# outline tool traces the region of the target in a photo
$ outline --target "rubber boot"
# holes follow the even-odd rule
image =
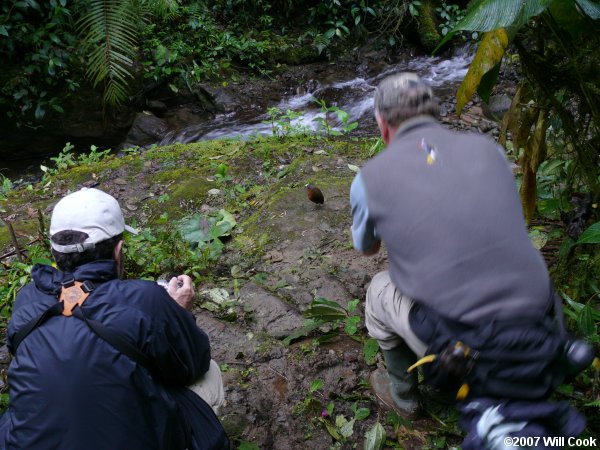
[[[392,349],[382,351],[387,368],[387,374],[383,373],[374,373],[371,378],[371,383],[378,396],[384,403],[393,402],[391,406],[399,413],[408,418],[415,418],[419,415],[421,408],[418,387],[417,371],[408,374],[407,369],[416,362],[416,356],[406,344],[402,344]]]

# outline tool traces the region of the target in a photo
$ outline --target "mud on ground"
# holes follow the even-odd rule
[[[217,141],[152,149],[140,154],[111,159],[94,165],[77,167],[52,179],[49,189],[41,184],[31,192],[23,191],[11,197],[1,205],[24,241],[36,236],[37,208],[49,215],[54,202],[71,189],[96,185],[118,198],[129,222],[135,218],[138,226],[152,228],[157,215],[167,211],[171,219],[194,211],[214,211],[224,208],[236,215],[237,224],[218,264],[196,281],[198,296],[194,312],[199,326],[210,335],[214,358],[223,369],[227,403],[221,410],[221,418],[236,448],[301,449],[361,448],[367,433],[379,422],[387,435],[386,448],[420,449],[447,448],[461,441],[456,416],[450,409],[431,404],[423,419],[412,422],[393,416],[375,397],[368,384],[368,375],[383,363],[380,354],[368,365],[362,350],[367,337],[363,319],[364,291],[373,275],[387,266],[385,252],[373,257],[361,257],[352,248],[350,232],[351,218],[348,194],[355,171],[371,154],[374,140],[335,140],[311,138],[288,139],[284,141],[269,139],[255,142]],[[357,332],[351,336],[342,330],[328,340],[319,340],[337,327],[330,324],[286,344],[285,338],[302,328],[306,321],[303,314],[312,301],[319,296],[347,308],[350,301],[360,299],[356,313],[361,317]],[[319,206],[307,200],[304,184],[314,183],[324,191],[325,203]],[[228,179],[219,181],[215,174],[215,162],[228,165]],[[3,373],[9,362],[4,346]],[[243,195],[234,186],[245,186]],[[161,197],[170,199],[166,204],[158,201]]]
[[[413,423],[405,422],[396,429],[388,422],[388,410],[379,403],[368,385],[369,373],[383,363],[379,356],[373,366],[366,365],[362,341],[367,337],[361,312],[365,289],[373,275],[386,267],[386,253],[369,258],[360,256],[352,249],[350,231],[351,220],[348,193],[353,174],[347,164],[358,164],[356,158],[346,155],[329,157],[322,162],[318,173],[314,172],[310,161],[297,168],[304,180],[316,183],[325,192],[326,202],[321,206],[308,202],[301,182],[277,195],[257,213],[261,233],[266,232],[270,237],[260,260],[250,267],[238,293],[239,306],[244,311],[243,320],[227,323],[216,320],[204,311],[198,311],[197,322],[211,337],[215,358],[227,367],[224,376],[227,393],[227,405],[223,410],[223,421],[230,434],[263,449],[318,449],[362,447],[365,434],[378,422],[385,426],[389,441],[404,449],[446,448],[445,438],[437,435],[440,425],[436,417],[441,413],[445,429],[455,431],[455,419],[452,413],[434,406],[433,414]],[[317,332],[288,346],[281,340],[303,326],[302,313],[317,296],[335,301],[345,308],[352,299],[360,299],[361,329],[356,340],[342,332],[329,342],[319,344],[317,338],[323,333]],[[339,415],[350,421],[359,409],[367,409],[369,416],[355,422],[348,437],[334,438],[343,434],[335,422]],[[322,387],[311,393],[311,387],[318,379],[323,382]],[[325,415],[324,411],[331,402],[334,406],[333,413]],[[229,265],[237,260],[230,255]],[[255,277],[257,273],[267,275],[263,278]],[[435,442],[445,444],[435,448]]]
[[[362,306],[366,287],[374,274],[386,267],[386,253],[366,258],[357,254],[351,244],[349,190],[354,175],[353,166],[360,166],[369,152],[369,146],[355,142],[313,141],[315,147],[283,146],[276,159],[280,164],[278,170],[290,169],[285,177],[255,196],[261,206],[239,224],[242,229],[223,260],[223,281],[200,287],[204,301],[210,296],[207,290],[225,286],[230,297],[236,299],[237,321],[230,323],[217,320],[202,309],[198,310],[197,322],[210,335],[215,359],[225,366],[224,377],[227,393],[227,405],[223,410],[223,422],[233,438],[252,443],[262,449],[318,449],[362,447],[367,432],[378,422],[385,427],[391,446],[408,449],[447,447],[446,439],[457,442],[456,418],[451,411],[432,405],[431,414],[416,422],[388,420],[389,411],[378,402],[368,384],[368,376],[382,361],[379,355],[369,367],[362,352],[366,337]],[[324,298],[336,302],[346,309],[353,299],[359,299],[360,331],[352,337],[342,331],[330,341],[321,343],[317,340],[329,329],[321,329],[288,345],[282,341],[305,324],[303,313],[315,298]],[[252,154],[246,153],[231,165],[242,169],[244,178],[260,185],[266,184],[262,167]],[[304,185],[309,182],[319,186],[325,194],[325,204],[317,205],[307,201]],[[221,207],[219,196],[209,199],[211,207]],[[259,255],[246,265],[245,260],[252,251]],[[366,415],[344,429],[342,423]],[[241,250],[233,250],[242,241]],[[447,433],[439,436],[440,427]]]

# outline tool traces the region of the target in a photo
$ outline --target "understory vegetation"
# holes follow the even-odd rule
[[[393,52],[410,38],[427,48],[471,41],[478,43],[476,56],[457,94],[458,113],[476,95],[485,103],[497,92],[501,68],[517,72],[517,87],[508,112],[501,119],[500,143],[519,168],[516,176],[532,241],[546,259],[557,291],[561,294],[568,329],[600,350],[600,156],[600,53],[600,6],[593,0],[483,0],[463,1],[391,0],[229,0],[181,1],[9,0],[0,5],[0,54],[4,64],[0,77],[0,121],[25,129],[43,127],[48,117],[61,117],[70,98],[94,88],[108,121],[113,110],[134,101],[149,85],[167,85],[171,91],[190,90],[207,79],[230,84],[243,74],[269,78],[295,63],[332,58],[340,51],[350,51],[364,45]],[[133,175],[154,164],[161,169],[147,180],[162,190],[139,204],[125,204],[141,234],[126,237],[126,268],[129,276],[156,280],[186,270],[198,284],[225,278],[235,292],[245,280],[260,284],[267,274],[251,272],[253,264],[268,255],[270,236],[265,232],[247,235],[261,225],[255,215],[274,195],[301,187],[301,177],[295,172],[303,157],[328,158],[351,155],[361,163],[381,150],[381,140],[347,137],[357,126],[341,108],[322,103],[318,135],[310,135],[297,121],[299,113],[272,108],[267,112],[273,137],[255,137],[245,141],[226,140],[128,151],[120,158],[93,146],[88,153],[76,155],[69,144],[45,166],[39,183],[22,183],[0,175],[0,249],[0,331],[4,334],[16,294],[28,281],[34,263],[51,264],[46,232],[49,202],[80,184],[113,180],[128,167],[127,183],[137,183]],[[345,305],[317,296],[305,310],[305,326],[284,340],[285,346],[301,340],[300,355],[312,354],[333,337],[343,335],[361,344],[365,363],[374,364],[378,349],[361,324],[359,301]],[[321,380],[314,380],[296,411],[316,426],[325,427],[339,449],[350,442],[355,425],[369,416],[356,397],[346,401],[348,413],[338,420],[333,400],[320,396]],[[600,367],[589,369],[561,388],[555,397],[573,402],[589,421],[585,436],[600,437]],[[426,436],[422,448],[447,448],[460,441],[456,415],[447,412],[431,416],[440,429]],[[363,437],[366,448],[402,447],[388,439],[379,421]],[[215,291],[220,301],[210,307],[217,318],[230,322],[245,313]],[[395,432],[413,433],[410,422],[391,414],[380,421]],[[351,164],[338,169],[350,178],[359,166]],[[243,175],[248,166],[259,170],[255,179]],[[252,443],[238,439],[239,448],[255,448]],[[219,208],[201,209],[216,198]],[[0,400],[5,407],[7,393]]]
[[[419,35],[419,27],[427,23],[427,30],[422,33],[431,50],[441,36],[461,15],[465,2],[405,0],[311,0],[307,2],[291,0],[144,0],[140,1],[124,0],[8,0],[0,5],[0,54],[4,65],[0,80],[0,118],[18,126],[39,127],[48,116],[57,117],[66,110],[69,98],[93,88],[99,94],[108,119],[113,108],[135,100],[147,85],[167,83],[173,91],[192,89],[195,83],[213,79],[226,83],[236,80],[240,72],[271,77],[285,66],[318,59],[330,58],[344,49],[354,48],[371,42],[380,47],[398,48],[407,36]]]

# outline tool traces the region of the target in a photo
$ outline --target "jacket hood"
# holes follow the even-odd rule
[[[74,272],[63,272],[49,265],[36,264],[32,269],[31,274],[33,281],[38,289],[45,293],[52,295],[58,295],[61,289],[63,281],[67,280],[71,277],[78,281],[82,281],[103,282],[118,278],[116,264],[114,260],[99,260],[79,266]]]

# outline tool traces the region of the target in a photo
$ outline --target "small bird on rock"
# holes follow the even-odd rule
[[[323,204],[324,202],[324,196],[321,190],[315,186],[311,184],[307,184],[306,186],[307,196],[310,201],[315,203],[318,204]]]

